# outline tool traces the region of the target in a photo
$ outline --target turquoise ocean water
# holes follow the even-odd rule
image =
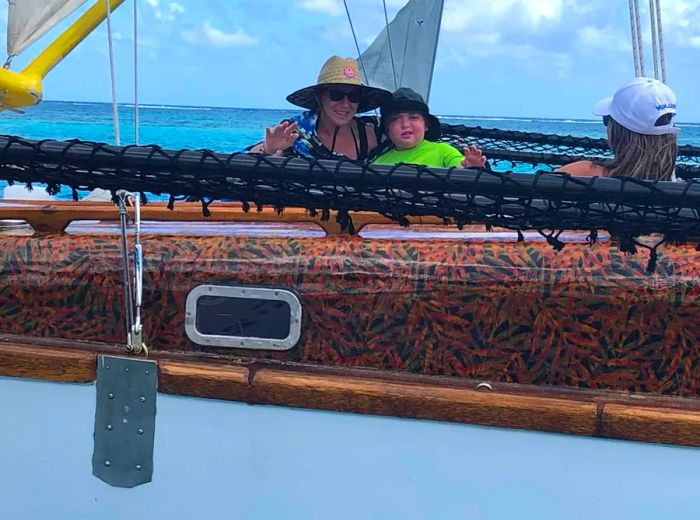
[[[297,112],[293,110],[278,110],[231,108],[142,105],[139,111],[139,143],[144,144],[158,144],[167,148],[206,148],[221,152],[238,151],[262,138],[265,126],[269,126]],[[36,139],[81,139],[114,143],[114,135],[111,104],[101,103],[45,101],[21,114],[6,112],[0,113],[0,133]],[[444,115],[440,117],[443,122],[463,125],[579,136],[605,137],[605,129],[600,120],[486,117]],[[134,143],[134,106],[120,105],[119,109],[121,144]],[[681,144],[700,145],[700,123],[679,123],[682,129],[679,137]]]

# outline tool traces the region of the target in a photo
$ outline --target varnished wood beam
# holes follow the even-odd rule
[[[54,349],[21,345],[14,345],[2,344],[0,348],[0,376],[19,377],[64,382],[84,383],[94,381],[96,372],[96,353],[87,351],[62,349]]]
[[[162,361],[160,365],[160,388],[162,392],[264,404],[283,405],[307,408],[446,421],[661,443],[700,446],[700,400],[657,396],[625,396],[612,391],[606,400],[607,392],[500,384],[496,390],[479,390],[443,381],[436,383],[425,377],[403,377],[392,380],[367,371],[366,376],[345,375],[339,370],[323,373],[322,369],[297,367],[290,369],[214,366],[201,367],[198,363]]]
[[[601,418],[600,436],[621,439],[692,446],[700,446],[700,413],[693,411],[683,411],[656,407],[650,408],[620,404],[608,404],[604,408]]]
[[[322,221],[320,216],[311,217],[306,210],[299,208],[288,208],[280,215],[271,206],[259,212],[254,208],[244,213],[241,203],[214,203],[209,206],[211,216],[203,217],[201,204],[193,202],[178,202],[173,210],[169,210],[165,202],[153,202],[141,207],[141,220],[184,222],[202,221],[215,222],[243,222],[312,223],[317,225],[330,235],[343,233],[335,220],[335,211],[329,221]],[[0,220],[7,219],[25,220],[37,233],[60,233],[72,222],[83,220],[94,220],[111,221],[119,219],[118,208],[110,202],[34,201],[19,201],[5,200],[0,207]],[[369,224],[393,224],[391,220],[379,214],[370,212],[352,212],[352,218],[357,231]],[[410,217],[409,222],[416,224],[443,224],[442,219],[431,217]],[[133,213],[133,207],[128,212]]]
[[[245,402],[253,404],[267,404],[485,425],[700,447],[700,399],[631,395],[612,392],[507,384],[493,384],[477,390],[478,382],[435,377],[387,374],[368,370],[332,368],[262,361],[247,362],[202,355],[153,352],[151,358],[159,362],[159,391],[172,394]],[[65,382],[89,382],[95,379],[97,353],[125,355],[120,347],[80,345],[71,348],[67,342],[44,340],[42,345],[3,341],[0,345],[0,375]]]

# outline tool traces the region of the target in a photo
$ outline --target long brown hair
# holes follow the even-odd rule
[[[629,130],[610,118],[608,125],[608,141],[615,158],[600,165],[606,169],[608,177],[624,176],[650,180],[660,180],[665,181],[673,179],[678,145],[676,134],[656,135],[645,135]],[[660,121],[656,124],[667,124],[671,121]]]

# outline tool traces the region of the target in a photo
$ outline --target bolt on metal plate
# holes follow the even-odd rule
[[[96,390],[97,394],[95,420],[93,462],[93,475],[115,487],[131,488],[151,481],[153,470],[153,456],[155,425],[157,385],[157,364],[152,361],[130,358],[106,356],[98,356]]]

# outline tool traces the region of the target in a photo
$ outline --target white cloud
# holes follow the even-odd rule
[[[682,0],[667,0],[661,2],[662,12],[662,17],[664,22],[670,25],[675,25],[681,27],[687,27],[690,23],[688,17],[692,12],[700,3],[696,1]]]
[[[612,31],[608,29],[591,26],[587,26],[579,29],[576,33],[576,42],[582,47],[592,50],[598,50],[603,49],[611,51],[618,51],[631,52],[631,43],[628,38],[617,32]]]
[[[624,53],[628,54],[630,64],[632,52],[627,1],[613,3],[609,0],[494,0],[489,2],[474,0],[445,0],[441,46],[443,59],[462,68],[473,66],[475,60],[484,58],[503,59],[514,59],[533,68],[549,66],[553,76],[564,78],[573,74],[573,64],[580,54],[598,53],[604,59],[618,60]],[[677,53],[680,46],[696,52],[700,45],[700,0],[663,0],[661,4],[666,54]],[[645,55],[649,62],[651,54],[651,42],[649,2],[640,2]]]
[[[139,47],[148,48],[158,48],[159,41],[155,36],[148,34],[139,34],[138,39],[138,43]]]
[[[160,0],[146,0],[146,2],[152,9],[153,14],[157,20],[164,21],[173,21],[177,19],[179,14],[183,14],[185,10],[183,6],[176,2],[171,2],[165,7],[161,8]]]
[[[258,40],[241,28],[233,32],[225,32],[213,26],[208,21],[204,21],[200,26],[182,31],[182,36],[188,43],[221,47],[253,46],[257,44]]]
[[[331,25],[320,31],[320,36],[323,40],[331,43],[341,41],[352,41],[352,33],[347,23],[343,24]],[[364,46],[366,47],[375,37],[368,37],[369,43]]]
[[[473,60],[493,57],[497,59],[514,59],[537,66],[547,62],[553,74],[565,78],[570,73],[572,60],[565,45],[551,47],[552,38],[561,38],[562,27],[572,13],[568,9],[576,0],[501,0],[477,4],[472,0],[446,0],[443,18],[443,33],[440,46],[447,50],[448,60],[462,66]]]
[[[453,56],[477,57],[481,58],[488,57],[497,54],[505,54],[506,48],[502,43],[502,36],[500,32],[494,31],[495,32],[476,33],[472,33],[456,40],[452,40],[448,44],[449,49]]]
[[[700,0],[665,0],[661,2],[662,14],[662,21],[664,37],[665,40],[674,42],[682,46],[694,47],[698,47],[697,43],[700,38]]]
[[[297,4],[301,9],[337,16],[344,13],[344,8],[340,0],[297,0]]]
[[[530,19],[536,24],[542,20],[560,20],[561,18],[563,5],[563,0],[521,0],[521,4],[527,13]]]
[[[557,21],[561,19],[565,3],[569,4],[572,0],[500,0],[488,2],[481,2],[476,10],[476,3],[470,0],[448,0],[445,4],[443,20],[443,28],[447,31],[459,31],[474,25],[517,24],[523,23],[534,26],[546,21]]]
[[[184,13],[184,8],[182,5],[175,2],[171,2],[169,5],[169,9],[171,13],[178,14]]]

